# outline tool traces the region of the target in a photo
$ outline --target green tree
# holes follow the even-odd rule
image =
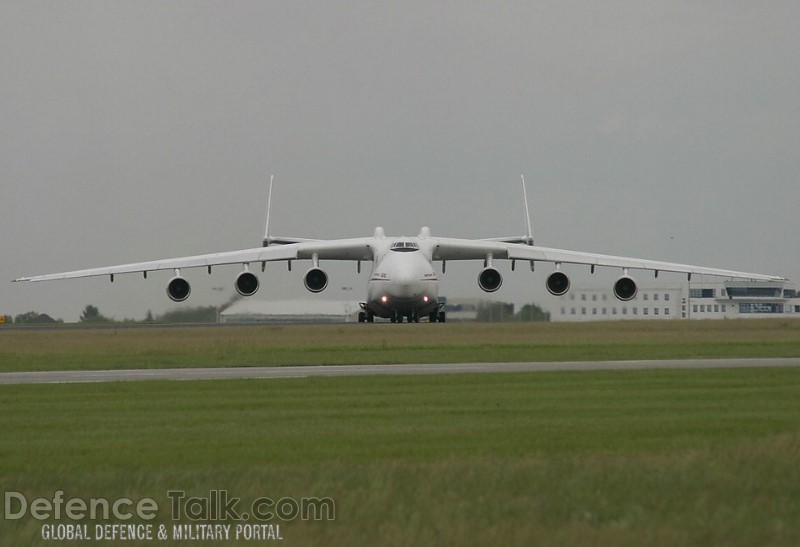
[[[99,309],[95,306],[91,305],[87,305],[84,309],[81,315],[79,321],[85,323],[98,323],[109,322],[111,320],[99,313]]]
[[[64,322],[60,319],[56,320],[49,316],[49,315],[33,311],[32,311],[17,315],[14,319],[14,323],[21,324],[50,324],[60,322]]]
[[[515,316],[515,320],[522,322],[549,321],[550,319],[550,313],[545,311],[540,307],[534,304],[525,304]]]
[[[14,319],[14,323],[19,324],[28,324],[35,323],[37,318],[42,314],[34,311],[30,311],[25,313],[17,315]]]
[[[487,302],[479,304],[476,319],[479,322],[504,322],[512,320],[514,313],[514,303],[492,302]]]

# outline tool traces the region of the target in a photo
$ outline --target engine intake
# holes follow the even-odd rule
[[[235,281],[235,288],[238,293],[243,296],[252,296],[259,288],[259,281],[257,276],[251,272],[247,271],[242,271],[237,277]]]
[[[324,290],[328,284],[328,275],[321,269],[315,267],[308,270],[304,277],[304,284],[307,290],[313,293],[318,293]]]
[[[626,275],[619,278],[615,283],[613,289],[614,294],[620,301],[630,301],[636,296],[638,288],[634,279]]]
[[[168,283],[166,291],[170,299],[175,302],[183,302],[188,298],[191,292],[191,287],[188,281],[184,278],[179,276],[174,276]]]
[[[492,267],[486,267],[479,273],[478,280],[479,287],[484,291],[489,293],[497,291],[502,284],[503,278],[499,271]]]
[[[552,295],[561,296],[568,292],[570,285],[570,279],[566,274],[560,271],[556,271],[549,275],[546,281],[546,288]]]

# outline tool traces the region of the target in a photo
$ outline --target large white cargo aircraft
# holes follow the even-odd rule
[[[633,300],[637,292],[637,283],[629,274],[629,270],[650,270],[657,276],[660,271],[716,276],[764,281],[786,281],[783,277],[640,259],[534,246],[523,177],[522,182],[527,232],[525,236],[473,240],[432,236],[429,227],[422,227],[417,237],[388,237],[380,226],[376,228],[372,237],[326,240],[274,237],[269,234],[269,222],[272,188],[272,178],[270,182],[266,228],[262,247],[242,250],[144,262],[19,278],[15,282],[34,282],[108,275],[112,282],[117,274],[140,273],[146,278],[149,271],[174,270],[174,275],[167,284],[167,294],[172,301],[181,302],[190,296],[190,284],[181,274],[182,269],[204,267],[210,274],[213,266],[241,264],[244,270],[235,278],[234,288],[243,296],[252,296],[259,289],[259,280],[249,267],[260,264],[263,272],[267,262],[286,261],[290,270],[294,260],[311,260],[311,266],[303,277],[305,287],[312,293],[319,293],[328,286],[328,277],[320,263],[327,260],[356,261],[359,273],[363,262],[372,262],[366,300],[359,315],[359,322],[373,322],[375,317],[388,318],[393,322],[417,322],[426,315],[431,322],[444,322],[446,318],[438,298],[440,277],[434,268],[434,262],[441,262],[443,274],[448,260],[483,260],[483,266],[478,275],[478,287],[489,293],[499,290],[503,277],[493,264],[499,260],[511,260],[512,271],[517,261],[529,262],[532,271],[536,262],[553,263],[555,269],[546,277],[546,288],[553,295],[564,295],[570,288],[570,279],[561,269],[562,264],[589,265],[593,274],[596,266],[621,268],[622,274],[613,285],[614,295],[621,301]]]

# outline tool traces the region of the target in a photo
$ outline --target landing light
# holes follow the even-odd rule
[[[427,296],[423,296],[423,301],[424,303],[428,303],[429,299],[429,297]]]
[[[385,304],[386,303],[388,302],[388,297],[384,295],[384,296],[381,297],[381,302]]]

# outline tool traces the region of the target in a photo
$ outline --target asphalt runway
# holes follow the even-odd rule
[[[711,368],[747,368],[800,367],[800,358],[772,358],[768,359],[704,359],[633,361],[553,362],[433,364],[359,365],[261,367],[142,369],[87,371],[53,371],[0,373],[0,384],[94,383],[101,382],[173,380],[276,379],[287,378],[398,375],[411,375],[569,371],[614,370],[696,369]]]

